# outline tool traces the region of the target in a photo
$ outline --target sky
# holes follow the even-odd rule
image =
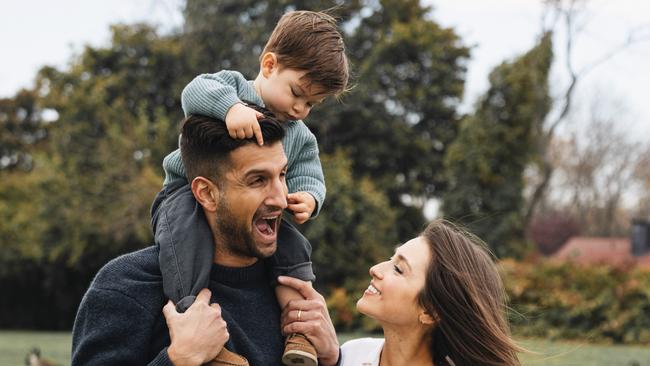
[[[164,31],[182,25],[181,0],[96,0],[92,1],[72,0],[22,0],[18,1],[4,1],[0,8],[0,48],[5,56],[0,60],[0,97],[11,97],[19,88],[32,86],[37,69],[44,65],[66,67],[73,55],[79,53],[84,45],[103,46],[108,44],[110,35],[109,24],[145,21],[160,25]],[[648,88],[650,81],[650,0],[591,0],[585,13],[583,27],[575,43],[574,64],[577,70],[599,59],[624,42],[630,29],[640,29],[645,40],[635,43],[590,71],[581,81],[577,88],[578,103],[586,105],[597,98],[600,104],[610,105],[624,111],[620,119],[633,136],[640,139],[650,134],[650,106],[648,102]],[[505,60],[511,59],[531,48],[540,33],[542,8],[540,0],[424,0],[433,7],[432,18],[445,27],[453,27],[466,45],[472,48],[468,69],[465,94],[462,107],[463,112],[470,111],[476,100],[488,87],[487,76],[490,70]],[[551,78],[551,91],[558,96],[566,87],[568,78],[561,67],[555,66]],[[565,55],[556,43],[558,66]]]

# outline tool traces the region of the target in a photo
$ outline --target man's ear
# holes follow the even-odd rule
[[[437,324],[440,320],[439,316],[435,313],[434,314],[430,314],[429,312],[423,310],[420,314],[419,313],[418,319],[421,324],[429,326],[433,326]]]
[[[274,70],[278,68],[279,66],[276,54],[272,52],[266,52],[261,59],[260,67],[262,74],[265,78],[268,78]]]
[[[198,176],[192,180],[191,185],[191,189],[194,196],[198,203],[206,210],[210,212],[215,212],[218,205],[219,190],[216,184],[215,184],[210,180],[204,177]]]

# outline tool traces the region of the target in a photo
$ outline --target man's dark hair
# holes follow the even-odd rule
[[[223,172],[228,168],[230,161],[230,152],[244,145],[257,143],[256,138],[240,139],[234,139],[230,136],[225,121],[201,115],[190,115],[182,121],[180,146],[182,159],[186,172],[186,176],[190,182],[197,176],[206,177],[215,183],[219,182]],[[264,114],[264,118],[259,121],[265,146],[280,141],[285,135],[285,127],[267,110],[258,106],[249,104],[248,106]]]

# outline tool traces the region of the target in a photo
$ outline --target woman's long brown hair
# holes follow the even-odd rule
[[[435,365],[475,366],[480,365],[521,365],[516,354],[525,350],[515,344],[510,335],[509,325],[506,316],[506,297],[504,287],[494,262],[485,245],[480,239],[448,221],[436,220],[429,224],[421,235],[430,245],[432,256],[426,275],[425,285],[418,299],[421,306],[429,313],[437,315],[438,321],[431,333],[431,350]]]

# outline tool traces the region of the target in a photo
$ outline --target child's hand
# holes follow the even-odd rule
[[[314,198],[310,193],[304,192],[296,192],[294,193],[290,193],[287,198],[288,202],[288,207],[294,214],[294,221],[299,224],[306,222],[311,216],[316,207],[316,202]]]
[[[240,103],[236,103],[227,111],[225,122],[230,136],[235,139],[241,139],[255,137],[259,145],[263,146],[263,138],[258,120],[262,118],[263,114],[255,110]]]

